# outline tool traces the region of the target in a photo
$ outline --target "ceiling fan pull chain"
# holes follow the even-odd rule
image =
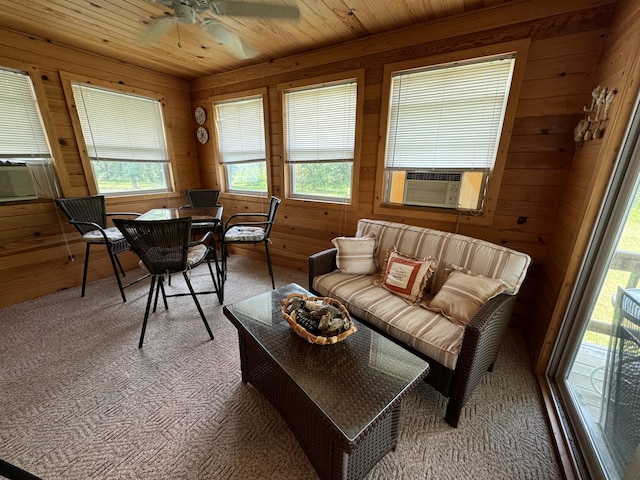
[[[176,24],[178,40],[178,47],[181,48],[182,48],[181,40],[179,23],[180,23],[176,17]]]

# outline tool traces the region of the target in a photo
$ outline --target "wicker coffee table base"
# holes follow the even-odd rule
[[[242,377],[244,383],[249,382],[265,396],[278,411],[289,426],[321,479],[359,479],[365,476],[369,471],[386,453],[395,448],[399,432],[400,410],[400,401],[384,410],[373,426],[363,432],[351,442],[332,425],[331,420],[312,402],[301,388],[286,374],[255,340],[239,332],[239,337]]]

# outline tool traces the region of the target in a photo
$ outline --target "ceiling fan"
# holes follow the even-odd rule
[[[259,52],[243,42],[240,37],[217,20],[208,16],[230,16],[264,18],[272,18],[295,19],[299,18],[299,10],[296,6],[280,5],[267,3],[249,2],[230,0],[146,0],[155,3],[159,3],[172,9],[174,13],[161,18],[156,19],[142,37],[142,41],[148,43],[157,39],[168,32],[171,27],[180,23],[192,25],[196,23],[218,43],[224,46],[235,56],[240,59],[254,58]]]

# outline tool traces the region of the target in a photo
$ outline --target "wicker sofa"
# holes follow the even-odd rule
[[[523,282],[531,260],[528,255],[484,241],[460,235],[398,223],[360,219],[355,237],[333,239],[336,247],[309,256],[309,289],[316,295],[333,297],[343,303],[352,315],[385,334],[428,361],[432,367],[426,381],[448,399],[445,419],[452,427],[457,427],[463,406],[486,371],[492,370],[503,335],[508,324],[518,291]],[[399,259],[430,260],[420,268],[429,270],[418,299],[397,294],[392,284],[386,284],[393,261]],[[348,246],[371,244],[371,238],[376,246],[372,253],[375,270],[361,270],[367,256],[358,251],[354,257],[357,268],[350,269]],[[478,306],[467,305],[466,291],[457,292],[454,282],[491,282],[490,291],[470,297]],[[468,312],[468,318],[460,317],[459,307]]]

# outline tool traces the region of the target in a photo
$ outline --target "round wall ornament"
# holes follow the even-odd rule
[[[205,144],[209,139],[209,134],[206,128],[201,126],[197,130],[197,138],[200,143]]]
[[[203,107],[197,107],[195,110],[195,120],[196,120],[198,124],[202,125],[205,123],[206,119],[206,113]]]

